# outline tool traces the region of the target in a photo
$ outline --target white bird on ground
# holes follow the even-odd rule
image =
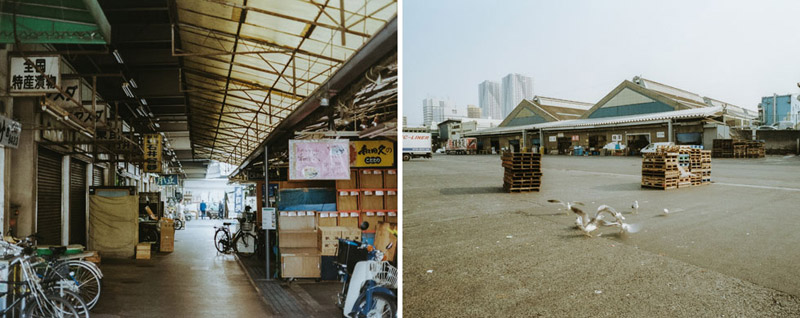
[[[576,224],[580,230],[584,232],[585,235],[593,237],[592,232],[598,229],[598,226],[615,226],[620,228],[620,233],[635,233],[639,231],[640,227],[637,225],[628,224],[623,222],[625,218],[621,214],[611,207],[606,205],[601,205],[595,214],[595,216],[590,219],[588,215],[583,211],[575,206],[571,206],[571,210],[578,215],[576,219]],[[606,214],[613,218],[613,222],[602,218]]]
[[[638,209],[639,207],[638,200],[637,200],[632,204],[633,214],[638,214]]]
[[[576,201],[572,202],[568,201],[563,201],[552,199],[546,201],[552,203],[562,205],[566,210],[567,215],[571,209],[572,205],[577,205],[584,206],[584,203]]]
[[[668,215],[669,215],[670,211],[669,210],[665,208],[663,211],[665,216]]]

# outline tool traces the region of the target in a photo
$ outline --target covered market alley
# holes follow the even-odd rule
[[[69,272],[84,283],[72,288],[86,306],[95,317],[190,317],[339,316],[338,237],[373,243],[396,267],[397,189],[397,1],[390,0],[2,0],[0,6],[0,200],[4,256],[0,269],[3,281],[18,280],[22,265],[37,260],[36,256],[55,254],[53,264],[74,262],[86,269]],[[0,298],[0,309],[17,306],[22,295],[14,290]],[[35,254],[15,253],[17,246],[34,246]]]

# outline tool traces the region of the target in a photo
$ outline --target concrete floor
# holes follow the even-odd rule
[[[641,159],[632,157],[583,157],[545,156],[542,192],[512,194],[502,193],[502,169],[499,156],[436,156],[430,160],[417,159],[404,163],[403,272],[403,309],[406,316],[607,316],[611,317],[800,316],[800,247],[796,221],[800,199],[800,157],[771,157],[764,159],[713,159],[712,185],[664,191],[640,188]],[[629,222],[643,225],[640,233],[621,236],[609,230],[601,238],[587,238],[574,228],[574,216],[550,203],[546,199],[583,201],[588,212],[605,203],[623,211]],[[630,214],[632,201],[639,200],[639,215]],[[660,214],[665,207],[674,213],[665,217]]]
[[[101,297],[91,316],[101,318],[132,317],[272,317],[272,310],[261,298],[240,266],[232,255],[218,255],[213,245],[213,225],[221,225],[222,221],[195,220],[187,223],[187,229],[176,232],[175,253],[158,253],[150,260],[137,260],[129,259],[121,260],[103,259],[101,266],[104,276]]]

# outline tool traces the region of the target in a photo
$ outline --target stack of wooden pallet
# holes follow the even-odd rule
[[[505,169],[504,178],[504,190],[507,192],[521,192],[540,191],[542,173],[541,168],[541,154],[535,153],[513,153],[507,152],[502,154],[502,165]]]
[[[706,184],[710,184],[711,180],[711,164],[712,152],[709,150],[700,150],[700,167],[699,172],[701,176],[701,184],[705,185]]]
[[[758,141],[736,140],[733,143],[733,158],[761,158],[765,157],[765,147],[764,142]]]
[[[679,153],[678,158],[678,168],[680,175],[678,179],[678,188],[688,187],[692,185],[692,178],[690,173],[691,165],[691,158],[692,148],[687,146],[680,146],[678,153]]]
[[[714,158],[732,158],[734,154],[733,145],[733,139],[713,139],[713,152],[712,154]]]
[[[648,187],[662,189],[673,189],[678,187],[678,181],[680,174],[678,167],[678,155],[677,148],[673,147],[661,147],[654,153],[645,153],[642,166],[642,187]]]

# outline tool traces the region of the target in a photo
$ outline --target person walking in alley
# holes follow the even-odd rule
[[[206,216],[206,211],[208,207],[206,202],[203,200],[202,200],[199,207],[201,216],[201,219],[204,219]]]
[[[220,219],[224,219],[224,206],[221,200],[218,205],[218,209],[219,217]]]

